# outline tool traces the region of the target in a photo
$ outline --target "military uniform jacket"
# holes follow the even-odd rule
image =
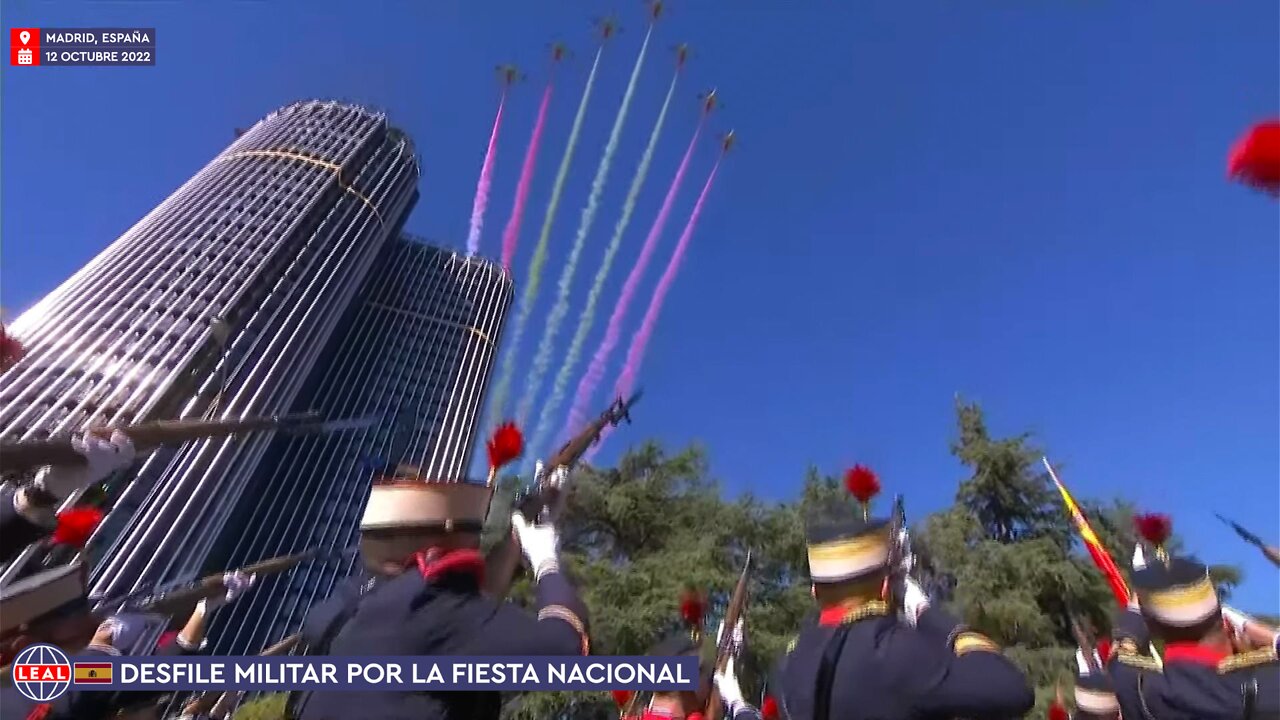
[[[0,720],[105,720],[114,716],[120,711],[160,700],[165,693],[157,691],[112,692],[106,691],[84,692],[71,685],[66,693],[51,702],[37,703],[21,695],[15,687],[0,688]],[[171,642],[155,650],[155,656],[176,656],[196,653],[183,647],[176,642]],[[92,646],[79,653],[77,657],[114,656],[120,654],[112,648],[102,649]]]
[[[965,717],[974,720],[1020,718],[1034,707],[1034,693],[1024,676],[987,637],[967,631],[941,609],[929,608],[920,616],[916,629],[899,622],[880,601],[849,611],[832,608],[804,627],[775,671],[771,686],[782,717],[792,720],[885,720]],[[820,686],[826,687],[826,707],[824,712]],[[819,682],[826,667],[827,682]]]
[[[740,706],[732,716],[732,720],[761,720],[761,715],[756,709],[749,706]],[[648,709],[638,716],[625,716],[620,720],[672,720],[674,716],[665,714]],[[684,716],[683,720],[704,720],[704,716],[700,713],[693,713]]]
[[[1166,647],[1163,669],[1146,653],[1151,643],[1145,619],[1137,612],[1121,611],[1114,622],[1113,636],[1116,648],[1108,665],[1124,719],[1132,720],[1280,720],[1280,670],[1275,647],[1224,657],[1213,655],[1201,648],[1172,644]]]
[[[13,486],[0,487],[0,563],[7,562],[19,555],[27,546],[51,534],[55,528],[52,523],[46,525],[38,524],[18,513],[14,505],[17,488]]]
[[[309,614],[302,632],[310,653],[338,656],[453,655],[490,656],[587,655],[586,611],[570,583],[558,573],[547,574],[537,585],[537,617],[510,603],[496,601],[480,593],[478,578],[465,574],[449,574],[428,579],[418,572],[410,571],[390,579],[348,582]],[[290,698],[289,717],[293,720],[497,720],[501,708],[498,692],[417,692],[349,691],[297,693]]]

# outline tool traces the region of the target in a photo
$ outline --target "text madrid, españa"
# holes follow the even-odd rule
[[[63,32],[46,31],[44,35],[43,43],[47,45],[74,45],[121,44],[144,45],[151,44],[152,40],[147,32],[143,31],[120,32],[112,31],[85,31]]]

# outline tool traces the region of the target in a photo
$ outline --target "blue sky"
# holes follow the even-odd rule
[[[641,373],[648,397],[599,458],[607,463],[626,442],[652,436],[670,444],[706,443],[714,471],[730,489],[779,498],[791,495],[809,463],[834,472],[856,461],[872,465],[917,516],[947,503],[963,471],[949,454],[955,392],[982,402],[995,432],[1034,431],[1061,465],[1065,480],[1080,497],[1122,493],[1148,509],[1172,513],[1177,528],[1206,559],[1241,562],[1249,576],[1240,604],[1259,610],[1280,608],[1276,571],[1212,518],[1217,510],[1280,543],[1280,269],[1276,202],[1224,181],[1225,153],[1244,127],[1278,111],[1276,3],[1029,3],[718,3],[670,2],[646,67],[573,298],[580,305],[671,73],[670,45],[687,41],[696,48],[589,345],[593,346],[697,118],[696,92],[714,84],[726,103],[714,130],[737,129],[740,145],[722,171]],[[605,5],[462,2],[6,2],[5,26],[149,26],[159,28],[156,68],[3,70],[3,304],[11,319],[122,233],[261,115],[296,98],[333,97],[377,104],[415,138],[424,166],[420,200],[407,229],[461,248],[497,94],[494,65],[517,62],[530,74],[510,99],[483,251],[496,255],[553,40],[566,40],[577,54],[561,75],[515,270],[522,279],[591,54],[590,16],[615,11],[626,30],[608,49],[552,241],[550,272],[564,259],[644,28],[644,8],[628,0]],[[640,296],[635,323],[716,152],[705,143]]]

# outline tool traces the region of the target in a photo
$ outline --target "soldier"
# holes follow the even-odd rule
[[[536,616],[481,594],[485,561],[479,551],[480,535],[493,490],[492,483],[438,482],[420,477],[414,468],[401,467],[395,475],[375,482],[361,522],[361,550],[367,573],[357,582],[348,584],[308,614],[302,631],[309,653],[348,656],[424,655],[586,655],[589,651],[586,609],[560,570],[557,529],[552,525],[533,525],[518,512],[511,517],[512,529],[536,581]],[[289,699],[288,716],[294,720],[384,720],[448,718],[497,719],[501,702],[497,692],[400,692],[350,691],[295,693]],[[491,476],[515,455],[491,455]]]
[[[73,687],[70,691],[52,702],[36,703],[24,697],[13,686],[0,689],[0,718],[53,720],[102,720],[120,713],[132,715],[154,708],[159,692],[80,692]],[[151,642],[158,625],[168,622],[166,617],[133,613],[118,613],[97,624],[86,644],[64,645],[72,654],[83,657],[146,653],[143,644]],[[213,610],[232,601],[253,585],[254,577],[233,572],[226,577],[226,591],[218,597],[202,599],[180,631],[162,636],[154,648],[154,654],[162,656],[190,655],[200,652],[205,647],[205,624]],[[78,559],[71,567],[75,574],[70,574],[60,567],[58,574],[33,577],[23,581],[43,580],[24,593],[25,602],[42,601],[47,605],[47,614],[77,618],[75,627],[83,627],[94,618],[81,584],[66,581],[68,577],[77,581],[84,576]],[[77,596],[67,601],[58,600],[76,589],[81,590]]]
[[[1117,614],[1113,630],[1115,649],[1108,665],[1123,717],[1169,719],[1280,718],[1280,675],[1275,638],[1263,648],[1235,655],[1229,625],[1224,622],[1223,610],[1206,566],[1195,560],[1170,556],[1164,547],[1171,533],[1171,523],[1165,515],[1145,515],[1135,518],[1140,536],[1153,546],[1155,559],[1147,564],[1141,545],[1135,553],[1134,600]],[[1166,643],[1162,662],[1147,652],[1154,635]]]
[[[808,517],[806,531],[812,592],[820,610],[816,619],[802,629],[776,670],[772,689],[782,716],[796,720],[844,720],[936,717],[999,718],[1021,717],[1033,708],[1035,697],[1025,677],[990,639],[964,626],[940,608],[932,606],[918,585],[907,577],[900,592],[890,590],[895,555],[905,555],[889,521],[870,518],[868,503],[879,491],[879,481],[872,472],[858,465],[846,474],[845,485],[862,506],[859,512],[847,502],[832,503]],[[894,616],[901,610],[905,623]]]
[[[733,652],[723,671],[715,673],[712,659],[701,663],[699,688],[694,691],[654,692],[646,709],[638,715],[630,716],[624,714],[622,720],[701,720],[710,698],[710,690],[713,682],[731,720],[760,720],[761,714],[745,701],[734,670],[734,658],[740,653],[743,645],[743,622],[739,619],[733,634]],[[664,657],[701,657],[705,604],[699,595],[689,593],[681,600],[681,616],[687,628],[665,638],[648,651],[648,655]],[[619,698],[624,706],[632,704],[633,700],[627,695]],[[715,638],[718,647],[724,628],[722,622]]]
[[[1076,711],[1071,720],[1120,720],[1120,707],[1110,678],[1105,671],[1093,669],[1103,667],[1102,658],[1095,656],[1096,661],[1092,668],[1087,661],[1083,650],[1077,650],[1078,673],[1075,684],[1074,697]]]
[[[0,563],[7,562],[19,554],[30,544],[50,535],[56,527],[55,510],[73,492],[84,489],[132,463],[136,450],[128,437],[116,430],[107,439],[98,434],[89,433],[72,440],[72,446],[85,457],[85,464],[74,466],[52,466],[41,469],[32,483],[20,489],[7,484],[0,488]]]

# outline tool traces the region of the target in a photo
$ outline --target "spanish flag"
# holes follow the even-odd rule
[[[76,662],[73,669],[73,683],[78,684],[110,684],[112,680],[112,663],[88,663]]]
[[[1047,458],[1042,458],[1043,464],[1061,495],[1065,505],[1085,545],[1095,564],[1103,573],[1113,593],[1121,607],[1127,607],[1130,597],[1130,591],[1122,574],[1109,553],[1100,541],[1084,516],[1078,505],[1060,480]]]

